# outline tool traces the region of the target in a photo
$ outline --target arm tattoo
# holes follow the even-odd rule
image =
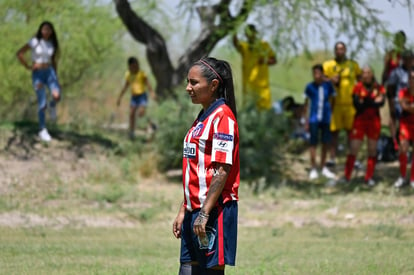
[[[209,193],[212,192],[216,192],[221,186],[222,185],[224,186],[226,180],[227,174],[222,172],[218,171],[215,169],[215,174],[213,176],[209,191]],[[217,174],[216,172],[217,171]]]

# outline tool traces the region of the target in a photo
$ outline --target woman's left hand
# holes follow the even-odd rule
[[[380,95],[375,98],[375,103],[380,103],[384,100],[382,95]]]
[[[206,234],[205,229],[209,216],[201,211],[200,211],[198,216],[197,217],[194,222],[193,229],[194,233],[198,236],[202,238],[205,237]]]

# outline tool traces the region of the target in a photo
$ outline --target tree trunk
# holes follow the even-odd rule
[[[229,7],[231,0],[222,0],[217,5],[201,7],[197,9],[202,25],[199,36],[193,41],[181,57],[179,58],[177,68],[173,68],[169,55],[164,38],[160,34],[160,33],[148,24],[132,10],[128,0],[113,0],[118,14],[126,27],[135,40],[146,45],[146,56],[151,68],[153,74],[157,82],[155,91],[157,95],[162,98],[173,95],[174,88],[181,84],[185,78],[187,71],[193,62],[210,53],[218,42],[241,24],[247,18],[248,14],[252,7],[252,1],[244,1],[243,6],[237,15],[232,16],[229,11]],[[215,25],[214,22],[220,22]]]

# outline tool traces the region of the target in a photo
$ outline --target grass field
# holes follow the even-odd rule
[[[179,241],[171,234],[171,225],[182,197],[181,183],[177,179],[158,174],[150,164],[151,155],[143,150],[141,142],[131,143],[115,133],[75,135],[69,131],[51,132],[58,138],[49,145],[39,144],[34,137],[35,127],[4,125],[0,127],[0,174],[0,274],[178,274]],[[414,207],[413,192],[408,189],[396,193],[392,188],[389,177],[381,163],[378,173],[382,176],[378,186],[372,189],[364,187],[356,180],[348,186],[329,187],[324,184],[290,180],[278,187],[258,187],[242,182],[240,191],[238,253],[236,267],[228,267],[226,274],[414,274],[413,250],[414,242]],[[112,147],[142,153],[119,156]],[[304,170],[304,166],[296,166],[295,170]],[[298,160],[295,165],[305,165]]]
[[[317,224],[298,228],[287,226],[279,228],[265,227],[240,227],[237,266],[227,268],[227,274],[414,274],[414,265],[412,259],[413,231],[393,226],[364,226],[356,228],[325,228]],[[129,228],[71,228],[55,229],[42,227],[13,229],[9,228],[1,228],[0,262],[2,274],[177,274],[178,264],[179,242],[173,239],[169,229],[169,222],[155,225],[148,224]],[[396,232],[402,231],[402,235]]]
[[[0,122],[0,274],[178,274],[179,242],[171,234],[171,225],[182,197],[182,188],[178,178],[158,174],[152,145],[141,136],[133,143],[125,139],[126,134],[120,130],[101,129],[113,119],[118,124],[127,122],[128,101],[125,97],[120,109],[114,106],[124,68],[118,65],[108,67],[104,77],[95,76],[87,83],[78,87],[82,92],[82,98],[67,95],[60,106],[59,127],[50,128],[54,141],[48,145],[39,143],[36,137],[36,122]],[[324,181],[313,183],[307,181],[308,155],[299,150],[286,158],[289,162],[290,171],[286,171],[287,179],[277,187],[241,182],[239,212],[239,228],[237,266],[225,269],[227,274],[414,274],[414,191],[407,188],[397,193],[391,186],[398,173],[397,163],[378,165],[376,175],[379,184],[372,189],[360,184],[361,173],[347,186],[325,186]],[[277,100],[291,94],[299,101],[303,101],[301,90],[310,79],[310,65],[327,58],[331,53],[318,53],[313,60],[296,57],[290,66],[281,63],[270,69],[273,100]],[[220,50],[214,56],[231,60],[235,75],[236,90],[240,91],[240,60],[233,48]],[[36,117],[36,104],[27,105],[28,118]],[[302,146],[286,144],[293,148]],[[339,164],[337,174],[343,169]]]

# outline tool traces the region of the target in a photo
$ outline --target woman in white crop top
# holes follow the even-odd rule
[[[38,114],[40,130],[39,136],[42,141],[48,142],[52,139],[46,128],[45,109],[49,108],[50,114],[50,118],[55,121],[56,119],[56,105],[60,98],[61,91],[57,76],[57,56],[59,52],[59,45],[56,33],[52,23],[47,21],[41,23],[35,36],[30,39],[25,45],[18,50],[17,56],[21,64],[32,71],[32,83],[37,96],[38,106]],[[47,101],[46,86],[48,87],[52,98],[48,106]],[[29,63],[25,57],[25,53],[31,49],[31,62]]]

